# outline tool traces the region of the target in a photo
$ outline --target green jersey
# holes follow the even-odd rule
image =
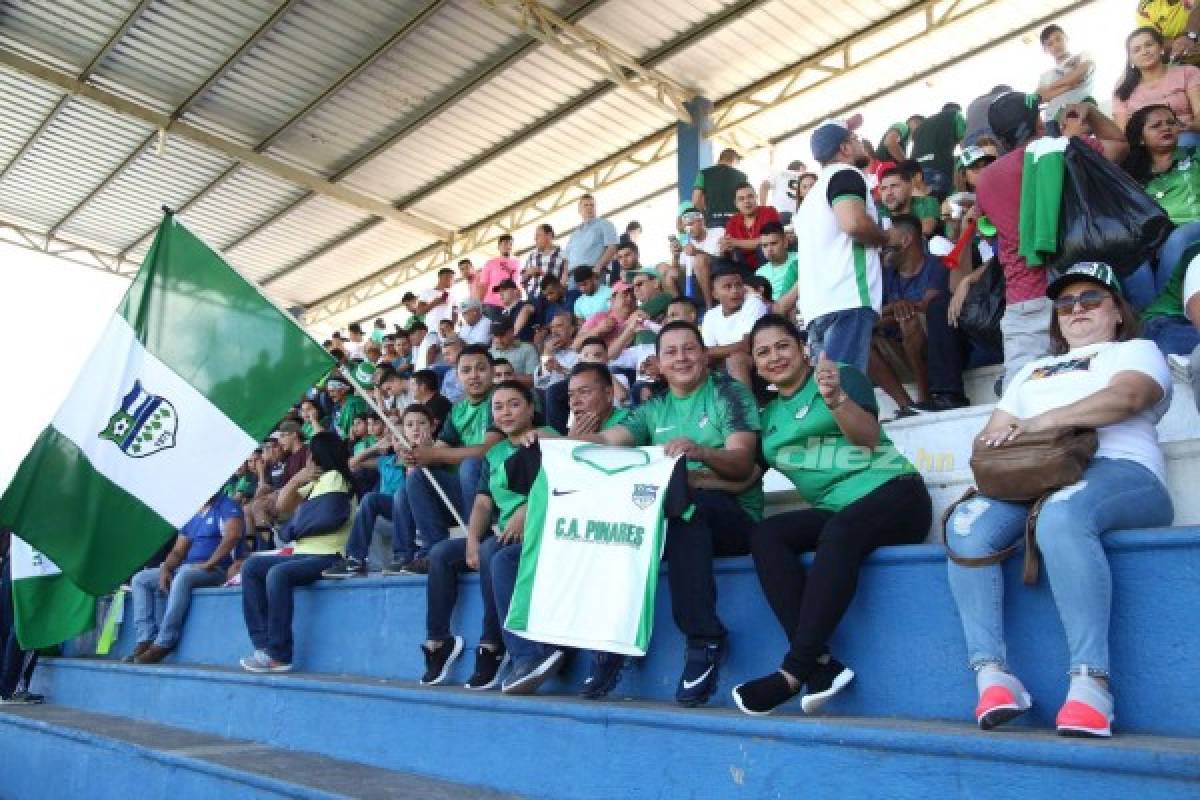
[[[350,394],[346,398],[336,416],[336,432],[344,439],[348,438],[354,417],[359,414],[367,413],[368,409],[366,402],[357,394]]]
[[[762,446],[766,462],[786,476],[813,507],[824,510],[839,511],[898,475],[917,472],[881,430],[879,445],[873,450],[855,445],[848,441],[818,391],[815,377],[811,375],[802,388],[790,397],[778,396],[762,410],[763,433]],[[874,415],[879,414],[874,394],[869,380],[853,367],[841,365],[839,369],[842,388],[850,399]]]
[[[498,524],[502,530],[514,514],[526,501],[530,486],[537,470],[537,461],[532,468],[532,472],[527,474],[521,471],[526,468],[525,459],[509,463],[510,458],[526,449],[514,444],[506,437],[491,448],[485,456],[485,468],[481,472],[477,493],[491,497],[498,516]],[[558,435],[554,429],[546,427],[536,429],[542,433]]]
[[[352,454],[354,455],[358,455],[367,449],[375,445],[378,441],[378,437],[367,435],[354,444]]]
[[[661,445],[680,437],[685,437],[704,447],[723,448],[728,435],[743,432],[758,432],[760,428],[759,412],[752,396],[746,387],[723,373],[710,373],[703,383],[689,395],[681,398],[669,391],[642,404],[621,424],[631,435],[637,445]],[[756,521],[762,519],[765,502],[761,480],[737,496],[740,505]],[[703,463],[688,461],[689,469],[704,469]]]
[[[471,447],[481,445],[493,423],[491,411],[491,391],[480,401],[473,403],[468,396],[453,404],[449,415],[444,422],[438,439],[451,447]]]
[[[778,265],[768,261],[758,268],[755,274],[766,279],[772,288],[772,300],[777,302],[796,284],[798,275],[797,253],[789,253],[785,263]]]
[[[602,424],[600,430],[606,430],[624,424],[627,419],[630,415],[630,410],[619,408],[614,408],[612,412],[609,416]]]
[[[1154,318],[1168,316],[1186,317],[1183,294],[1185,280],[1189,266],[1194,258],[1200,255],[1200,244],[1193,244],[1186,248],[1182,256],[1176,265],[1166,286],[1150,305],[1141,312],[1142,321],[1147,321]]]
[[[1146,192],[1158,202],[1175,225],[1181,225],[1196,221],[1200,216],[1200,159],[1194,149],[1186,148],[1177,148],[1170,168],[1153,176],[1147,183],[1145,187]]]

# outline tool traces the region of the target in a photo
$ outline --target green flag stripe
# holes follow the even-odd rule
[[[264,396],[293,403],[334,365],[333,359],[293,321],[275,308],[216,253],[169,215],[159,230],[142,268],[117,311],[131,325],[144,347],[204,395],[229,418],[256,440],[266,437],[286,409],[277,402],[264,402]]]
[[[95,598],[76,587],[65,574],[39,576],[13,582],[14,622],[18,640],[23,650],[34,650],[59,644],[94,627],[95,611]]]
[[[49,426],[41,434],[0,500],[0,527],[10,527],[53,561],[66,574],[73,576],[79,588],[92,595],[105,594],[122,583],[176,533],[173,527],[140,501],[95,470],[75,443]],[[120,530],[112,529],[115,520],[120,520]]]

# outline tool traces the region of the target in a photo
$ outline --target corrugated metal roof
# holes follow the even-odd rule
[[[282,164],[294,165],[457,230],[470,226],[675,124],[673,112],[637,91],[612,85],[606,76],[547,44],[536,42],[476,0],[142,0],[0,0],[0,49],[76,76],[92,64],[87,83],[167,114],[205,87],[183,112],[183,120],[240,146],[257,147],[279,130],[264,152]],[[144,253],[161,204],[185,207],[188,223],[276,295],[290,302],[311,303],[432,245],[432,236],[308,190],[263,170],[237,166],[230,156],[171,135],[160,155],[149,126],[77,97],[60,105],[62,92],[0,67],[0,218],[43,230],[61,222],[60,236],[110,252]],[[900,16],[917,4],[903,0],[844,0],[835,6],[802,0],[555,0],[547,5],[681,84],[719,101],[857,33]],[[928,52],[963,53],[1071,0],[996,0],[985,14],[879,58],[860,71],[828,82],[799,99],[758,113],[748,127],[761,136],[779,136],[805,121],[915,72]],[[670,183],[674,165],[668,158],[598,193],[610,207]],[[575,224],[571,204],[544,219],[564,228]],[[987,0],[942,0],[934,10],[967,9]]]

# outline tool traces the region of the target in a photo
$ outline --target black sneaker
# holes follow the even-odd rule
[[[916,403],[912,406],[916,411],[924,413],[934,413],[968,407],[971,403],[966,396],[960,393],[933,392],[927,401]]]
[[[32,705],[45,703],[45,699],[43,695],[30,692],[26,690],[16,690],[12,695],[7,698],[0,697],[0,705]]]
[[[623,671],[628,662],[627,657],[617,654],[597,651],[593,655],[591,670],[582,687],[581,696],[592,699],[605,698],[619,683]]]
[[[454,636],[444,640],[438,649],[430,650],[422,643],[421,648],[425,658],[426,671],[420,681],[421,685],[439,685],[446,682],[451,668],[462,652],[464,644],[462,637]]]
[[[328,579],[343,579],[353,577],[365,577],[367,574],[367,567],[366,563],[350,556],[339,560],[321,573],[322,577]]]
[[[732,696],[737,707],[746,714],[757,716],[769,715],[779,706],[796,696],[800,690],[791,688],[786,677],[779,670],[770,674],[738,685],[732,691]]]
[[[806,714],[817,714],[827,702],[849,684],[854,679],[854,672],[826,653],[818,659],[818,665],[806,682],[801,702],[802,708]]]
[[[676,702],[688,707],[694,707],[707,702],[717,687],[719,675],[719,664],[724,655],[724,645],[720,642],[689,644],[686,650],[686,661],[676,692]]]
[[[506,652],[502,650],[495,650],[481,645],[477,647],[474,672],[464,686],[468,689],[478,691],[484,691],[494,689],[500,682],[500,675],[508,657]]]
[[[412,560],[393,559],[382,571],[383,576],[392,576],[410,574],[405,571]]]
[[[429,571],[429,563],[427,557],[416,557],[402,568],[401,574],[412,575],[427,575]]]
[[[502,692],[506,694],[525,695],[534,693],[546,681],[560,670],[566,657],[566,651],[555,647],[544,656],[515,662],[509,677],[503,683]]]

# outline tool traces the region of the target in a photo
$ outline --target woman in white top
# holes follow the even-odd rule
[[[1174,513],[1164,479],[1164,460],[1154,427],[1171,403],[1171,379],[1168,366],[1154,343],[1137,338],[1137,317],[1120,293],[1118,280],[1108,264],[1077,264],[1047,288],[1056,312],[1050,328],[1053,355],[1030,362],[1015,376],[979,438],[992,447],[1026,434],[1069,425],[1097,429],[1099,446],[1081,481],[1058,491],[1043,505],[1035,534],[1066,638],[1070,657],[1070,689],[1055,722],[1060,735],[1110,736],[1114,702],[1109,687],[1109,626],[1112,578],[1100,537],[1109,530],[1170,525]],[[986,731],[1029,710],[1031,698],[1019,680],[1008,671],[1003,632],[1003,580],[1000,566],[970,567],[949,563],[949,581],[963,625],[971,668],[977,673],[977,722]],[[947,546],[958,556],[981,557],[1000,552],[1023,534],[1028,505],[978,496],[958,506],[946,525]]]

